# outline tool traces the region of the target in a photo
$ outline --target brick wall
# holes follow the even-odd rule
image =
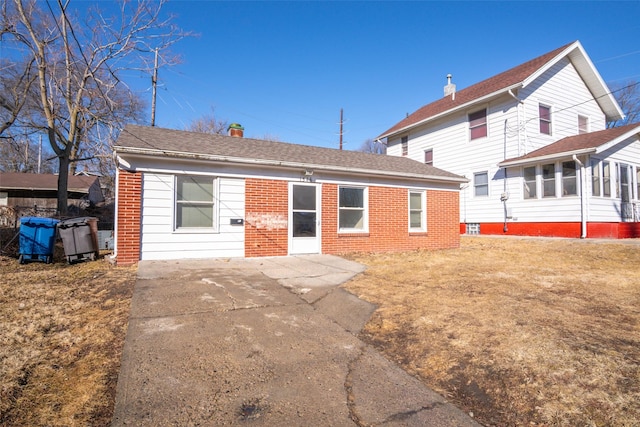
[[[247,178],[245,182],[245,257],[273,256],[284,256],[288,254],[288,181]]]
[[[459,196],[458,192],[427,190],[427,233],[408,233],[408,189],[369,186],[368,190],[369,198],[369,234],[348,234],[338,233],[338,186],[333,184],[324,184],[322,190],[322,253],[337,254],[357,251],[374,252],[452,248],[459,247],[460,241],[459,228]]]
[[[118,196],[117,217],[118,221],[117,228],[117,256],[116,263],[119,265],[130,265],[138,262],[140,258],[141,222],[142,174],[118,170]]]

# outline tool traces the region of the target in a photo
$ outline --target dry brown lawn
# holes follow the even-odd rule
[[[346,285],[350,291],[379,306],[363,332],[364,338],[406,369],[486,425],[507,426],[535,425],[556,426],[640,426],[640,245],[556,239],[536,239],[463,237],[460,249],[432,252],[422,251],[394,254],[357,254],[350,258],[369,266],[367,271]]]
[[[107,426],[111,422],[115,391],[136,269],[114,267],[103,259],[70,265],[58,254],[53,265],[35,262],[20,265],[15,257],[0,256],[0,426]]]

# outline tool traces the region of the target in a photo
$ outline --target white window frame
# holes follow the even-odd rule
[[[219,207],[218,198],[218,181],[217,177],[209,175],[190,174],[186,175],[174,175],[174,182],[173,225],[175,233],[189,233],[218,232],[219,228],[218,220],[219,216],[218,211]],[[179,200],[178,195],[179,181],[187,178],[198,178],[211,180],[212,186],[212,198],[211,202],[205,201],[200,201],[192,202]],[[195,227],[181,226],[178,222],[178,213],[179,205],[189,203],[201,206],[211,206],[212,216],[212,223],[211,227]]]
[[[467,120],[469,129],[469,141],[474,141],[483,139],[489,137],[488,116],[488,110],[486,107],[484,108],[469,112],[467,116]],[[472,126],[472,121],[471,116],[484,110],[484,122],[474,126]],[[476,137],[474,138],[472,135],[474,129],[477,129],[484,126],[485,130],[485,135]]]
[[[636,182],[636,186],[635,184],[636,191],[635,196],[635,200],[640,200],[640,166],[636,165],[635,168],[636,174],[635,172]]]
[[[602,178],[601,163],[599,159],[592,158],[590,162],[591,168],[591,195],[594,197],[602,197]]]
[[[369,210],[368,203],[368,187],[364,186],[350,185],[338,185],[337,205],[338,213],[337,219],[338,233],[368,233],[368,214]],[[363,190],[363,207],[355,207],[341,206],[341,189],[358,189]],[[346,212],[351,211],[362,211],[362,227],[360,228],[353,227],[349,228],[340,226],[341,222],[340,218],[342,211]]]
[[[476,197],[489,197],[490,192],[489,183],[489,175],[488,171],[483,171],[479,172],[475,172],[473,175],[474,180],[473,185],[473,196]],[[486,183],[482,184],[477,184],[477,177],[485,174],[486,178]],[[478,188],[482,187],[486,187],[486,194],[484,194],[478,195]]]
[[[402,137],[401,138],[401,153],[403,157],[409,156],[408,155],[408,136],[404,136]]]
[[[611,171],[615,164],[609,161],[602,160],[600,163],[602,168],[601,172],[602,172],[601,176],[602,180],[602,197],[606,197],[611,198],[613,194],[611,190],[612,176]],[[605,165],[607,166],[605,169]]]
[[[561,184],[561,197],[569,197],[578,195],[578,170],[576,162],[572,160],[568,161],[560,162]],[[569,163],[573,163],[573,176],[565,176],[565,164]],[[569,183],[572,179],[574,192],[565,194],[566,189],[569,187]]]
[[[538,193],[539,195],[537,181],[538,171],[536,165],[533,166],[527,166],[523,167],[522,172],[522,178],[523,186],[522,184],[523,192],[523,199],[526,200],[538,199]],[[533,177],[533,181],[526,179],[525,172],[528,169],[533,169],[534,173]],[[529,186],[531,189],[531,185],[526,184],[533,182],[533,196],[527,197],[526,187]]]
[[[546,163],[541,165],[540,170],[541,190],[541,198],[552,198],[557,197],[557,187],[556,189],[557,183],[556,175],[557,169],[555,163]],[[549,195],[545,194],[545,183],[553,181],[553,194]],[[551,174],[551,178],[544,178],[544,166],[552,166],[554,172]]]
[[[589,132],[590,122],[588,115],[578,114],[578,123],[577,134],[582,134],[587,133]],[[584,120],[585,124],[584,128],[581,127],[581,119]]]
[[[541,102],[538,105],[539,130],[540,134],[549,136],[553,135],[553,126],[552,128],[553,120],[553,115],[552,106]],[[544,108],[548,109],[549,115],[549,119],[543,119],[540,113],[540,108]],[[548,133],[542,131],[542,124],[544,123],[548,124]]]
[[[410,232],[427,232],[426,213],[426,190],[408,190],[408,226]],[[412,208],[411,203],[411,196],[416,194],[420,196],[420,208],[418,209]],[[412,217],[412,213],[420,213],[420,227],[413,227],[411,223]]]
[[[620,198],[622,202],[630,202],[633,198],[633,189],[632,178],[630,175],[631,165],[623,163],[618,163],[618,178],[617,182],[618,194],[618,198]],[[624,196],[626,193],[626,201]]]
[[[434,150],[432,149],[428,149],[424,150],[424,163],[427,165],[433,166],[434,162]],[[431,157],[431,161],[427,161],[427,153],[430,153]]]
[[[0,192],[0,206],[7,206],[8,204],[8,192]]]

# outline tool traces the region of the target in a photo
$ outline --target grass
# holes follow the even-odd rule
[[[369,266],[366,272],[346,285],[347,289],[379,307],[363,332],[364,338],[402,366],[486,425],[507,426],[531,425],[550,426],[640,426],[640,245],[556,239],[516,239],[463,237],[460,249],[434,252],[420,251],[396,254],[357,254],[350,257]]]
[[[114,267],[103,259],[69,265],[65,261],[60,249],[56,247],[56,262],[49,264],[36,262],[20,265],[15,257],[0,256],[0,426],[107,426],[111,422],[116,384],[135,274],[135,268]]]
[[[465,236],[459,249],[443,251],[420,251],[392,254],[353,254],[350,258],[368,265],[367,271],[344,286],[352,292],[379,306],[363,332],[363,338],[487,426],[639,426],[640,414],[640,245],[554,239],[509,239]],[[115,390],[136,268],[115,267],[102,260],[67,265],[58,247],[55,264],[30,263],[20,266],[14,257],[0,256],[0,426],[105,426],[111,423]]]

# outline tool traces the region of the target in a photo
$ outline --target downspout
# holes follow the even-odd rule
[[[117,262],[118,246],[117,244],[118,240],[118,211],[119,193],[118,189],[119,181],[119,165],[117,156],[114,150],[113,156],[114,164],[116,165],[115,178],[114,211],[114,219],[113,254],[109,257],[109,261],[114,264]]]
[[[507,185],[507,167],[504,167],[503,188],[503,192],[501,196],[501,200],[503,203],[504,219],[503,230],[504,234],[508,232],[507,216],[508,215],[507,202],[508,198]],[[504,126],[503,159],[506,160],[507,156],[507,119],[504,120]]]
[[[581,210],[581,234],[580,238],[584,240],[587,236],[587,222],[586,213],[587,209],[586,204],[587,198],[585,193],[586,191],[586,185],[585,180],[586,176],[585,171],[585,166],[578,158],[575,154],[572,157],[574,161],[580,166],[580,188]]]

